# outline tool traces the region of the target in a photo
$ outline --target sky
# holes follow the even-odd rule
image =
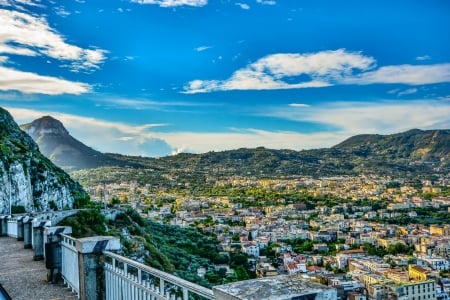
[[[158,157],[184,152],[198,153],[256,147],[297,150],[330,147],[356,134],[391,134],[413,129],[450,129],[450,0],[346,0],[86,0],[0,0],[0,106],[8,110],[19,125],[49,114],[62,122],[71,135],[94,149],[105,152]]]

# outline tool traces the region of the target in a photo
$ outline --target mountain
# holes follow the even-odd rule
[[[69,172],[75,170],[93,168],[101,166],[114,165],[121,165],[121,162],[109,157],[104,154],[89,147],[71,136],[61,122],[49,116],[44,116],[29,123],[20,126],[22,130],[29,134],[38,145],[42,153],[54,163]]]
[[[39,211],[58,208],[59,209],[76,207],[87,201],[88,197],[86,193],[80,185],[72,180],[65,172],[55,165],[40,152],[38,147],[31,137],[21,130],[7,111],[0,107],[0,213],[8,213],[10,198],[13,208],[24,211]]]
[[[157,158],[124,155],[98,152],[76,140],[70,135],[61,122],[51,117],[47,116],[21,126],[38,144],[42,152],[56,164],[68,171],[89,169],[89,172],[71,173],[82,183],[94,183],[99,180],[104,180],[107,173],[108,181],[123,180],[126,173],[127,180],[134,180],[143,184],[147,183],[158,184],[165,182],[183,182],[191,184],[201,184],[208,180],[232,175],[266,177],[309,175],[315,177],[368,174],[407,177],[428,176],[432,174],[444,174],[450,172],[450,130],[423,130],[415,129],[400,133],[389,135],[366,134],[354,136],[330,148],[297,151],[284,149],[280,150],[268,149],[261,147],[253,149],[243,149],[195,154],[182,153],[177,155]],[[123,168],[130,165],[134,168]],[[141,169],[148,169],[144,173]]]
[[[105,181],[114,182],[133,181],[141,185],[175,187],[188,186],[194,188],[201,188],[214,185],[217,180],[227,180],[234,175],[251,178],[285,178],[303,176],[322,177],[347,175],[354,176],[363,174],[415,179],[422,178],[429,179],[441,175],[447,175],[450,171],[450,130],[414,130],[391,135],[360,135],[352,137],[333,147],[300,151],[267,149],[262,147],[251,149],[244,148],[226,151],[197,154],[181,153],[176,155],[158,158],[153,158],[112,154],[106,154],[129,165],[142,166],[137,168],[104,167],[100,168],[73,172],[72,176],[87,186],[101,184]]]
[[[382,156],[388,159],[397,159],[402,158],[412,161],[422,161],[449,160],[450,156],[450,130],[425,130],[413,129],[405,132],[389,135],[367,135],[369,134],[353,136],[332,148],[353,152],[360,156],[366,157],[372,155]]]
[[[80,182],[94,184],[98,178],[105,178],[100,175],[108,172],[109,181],[122,180],[125,173],[128,179],[144,184],[150,184],[155,185],[181,183],[198,186],[214,180],[235,175],[250,177],[269,178],[296,176],[306,175],[316,177],[369,174],[409,178],[428,177],[438,174],[447,174],[450,170],[450,130],[420,130],[416,129],[405,132],[391,135],[360,135],[352,137],[333,147],[300,151],[267,149],[262,147],[251,149],[239,149],[227,151],[196,154],[181,153],[177,155],[158,158],[150,158],[107,154],[115,159],[142,166],[148,170],[144,173],[138,169],[131,169],[125,170],[118,168],[114,170],[97,169],[73,174]]]

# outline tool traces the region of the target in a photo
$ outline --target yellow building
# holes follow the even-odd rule
[[[408,267],[408,269],[409,279],[415,281],[424,281],[428,279],[428,271],[421,267],[416,265],[410,264]]]
[[[430,228],[430,233],[431,235],[440,236],[450,236],[450,226],[448,225],[443,226],[435,225],[431,225]]]
[[[378,274],[371,273],[369,274],[364,274],[363,277],[363,282],[365,287],[367,287],[370,285],[372,285],[384,282],[387,279],[383,276]]]

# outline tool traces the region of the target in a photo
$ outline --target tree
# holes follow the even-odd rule
[[[214,260],[213,260],[215,264],[227,264],[229,260],[229,257],[227,255],[223,254],[217,254],[214,258]]]
[[[236,254],[231,256],[231,263],[234,265],[245,265],[247,262],[247,256],[244,254]]]
[[[250,277],[248,273],[244,267],[242,266],[238,266],[234,269],[235,271],[237,280],[240,281],[250,279]]]
[[[220,269],[219,267],[218,274],[219,276],[223,278],[226,276],[227,269],[222,267]]]

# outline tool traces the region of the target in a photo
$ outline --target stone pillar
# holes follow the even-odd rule
[[[60,234],[70,235],[72,232],[72,227],[68,226],[56,226],[52,227],[45,227],[44,232],[44,239],[45,243],[44,252],[45,263],[48,270],[48,275],[47,277],[49,282],[54,283],[58,282],[61,277],[62,260],[61,243],[61,238]]]
[[[7,216],[0,216],[0,236],[7,236],[7,227],[8,225],[7,220]]]
[[[23,233],[24,240],[24,248],[27,249],[31,249],[32,247],[32,218],[28,216],[27,216],[23,218],[24,234]]]
[[[76,246],[78,253],[79,280],[80,300],[101,300],[105,299],[105,285],[103,265],[103,259],[102,255],[103,251],[109,251],[120,250],[120,239],[110,236],[99,236],[93,237],[83,238],[76,240]]]
[[[23,241],[24,239],[24,227],[23,218],[24,217],[20,216],[18,217],[17,218],[17,240],[19,241]]]
[[[50,226],[51,225],[50,221],[41,221],[35,220],[33,223],[33,243],[32,248],[34,249],[35,253],[33,260],[37,261],[38,260],[43,260],[44,258],[44,231],[46,226]]]

